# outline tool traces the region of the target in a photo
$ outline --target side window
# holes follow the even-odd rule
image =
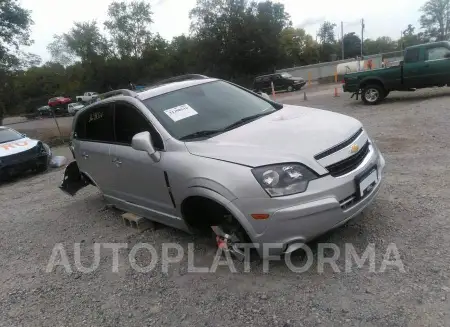
[[[264,77],[263,78],[264,83],[265,82],[269,82],[270,81],[270,77],[266,76]]]
[[[116,142],[127,145],[131,145],[131,142],[134,135],[141,132],[146,131],[150,132],[152,138],[153,144],[156,149],[163,150],[163,143],[161,137],[147,119],[135,108],[129,105],[122,103],[115,103],[115,126]]]
[[[426,50],[426,60],[432,60],[445,59],[447,54],[450,53],[450,50],[445,47],[439,46],[441,47],[436,47],[430,48]]]
[[[93,141],[108,142],[114,142],[114,136],[113,115],[112,106],[108,105],[103,105],[90,109],[84,113],[83,118],[85,125],[85,139]]]
[[[404,58],[404,62],[407,63],[411,63],[419,61],[420,48],[412,48],[414,49],[409,49],[407,50]]]

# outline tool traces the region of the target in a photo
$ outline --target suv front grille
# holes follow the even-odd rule
[[[331,176],[336,177],[344,175],[356,169],[361,163],[365,158],[369,152],[369,142],[368,140],[362,148],[361,148],[359,152],[341,161],[325,167],[329,172]]]
[[[336,152],[344,148],[349,145],[353,142],[363,133],[363,129],[361,127],[359,130],[348,139],[335,146],[316,155],[313,157],[317,160],[319,160]]]

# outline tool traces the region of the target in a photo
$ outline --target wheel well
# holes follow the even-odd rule
[[[239,222],[228,209],[214,200],[201,196],[191,196],[184,200],[181,205],[181,213],[187,225],[199,231],[205,232],[211,232],[211,226],[221,226],[224,232],[237,235],[241,242],[251,242],[247,232]]]
[[[368,85],[378,85],[383,88],[384,91],[385,89],[384,85],[380,80],[374,79],[370,79],[372,80],[366,80],[360,83],[360,89],[362,89]]]
[[[93,180],[86,174],[82,172],[81,173],[81,174],[86,181],[90,184],[97,187],[97,186]]]
[[[230,216],[231,214],[225,207],[213,200],[200,196],[192,196],[187,198],[182,202],[181,207],[181,211],[186,223],[190,226],[201,229],[206,228],[219,224],[224,220],[226,216]]]

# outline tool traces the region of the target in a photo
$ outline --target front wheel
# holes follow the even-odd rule
[[[292,92],[294,90],[292,86],[288,86],[288,89],[287,87],[288,92]]]
[[[369,105],[373,105],[377,104],[385,98],[385,91],[382,86],[374,84],[375,85],[371,85],[365,86],[362,92],[362,99],[364,103]]]

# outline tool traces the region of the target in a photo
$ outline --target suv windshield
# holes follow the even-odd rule
[[[13,130],[9,129],[0,129],[0,144],[3,143],[5,143],[17,140],[23,138],[23,135]]]
[[[202,137],[212,136],[240,126],[264,115],[269,114],[278,110],[268,102],[250,93],[224,81],[215,81],[178,90],[145,100],[143,102],[172,136],[179,139],[187,140]]]

